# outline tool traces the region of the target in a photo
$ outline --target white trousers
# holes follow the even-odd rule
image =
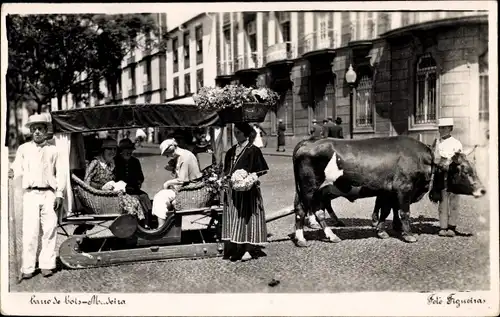
[[[166,219],[167,210],[172,209],[172,203],[174,202],[176,195],[175,191],[168,189],[163,189],[158,192],[153,198],[152,211],[152,215],[162,219]]]
[[[22,273],[33,273],[35,269],[40,231],[40,225],[42,230],[41,250],[39,256],[39,269],[56,269],[56,252],[57,224],[58,218],[54,209],[55,193],[50,190],[43,191],[35,190],[25,190],[23,197],[23,220],[22,225],[23,229],[22,238]]]

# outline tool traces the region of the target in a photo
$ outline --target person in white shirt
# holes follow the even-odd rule
[[[56,244],[58,216],[57,214],[62,206],[64,191],[66,187],[66,175],[64,169],[60,165],[59,155],[56,146],[47,142],[47,134],[51,121],[47,116],[40,114],[30,116],[26,125],[32,135],[32,141],[23,144],[18,148],[12,168],[9,172],[9,177],[17,178],[21,177],[23,191],[22,258],[22,279],[28,279],[34,276],[37,255],[40,226],[42,230],[41,249],[39,256],[39,267],[43,276],[47,277],[52,275],[56,266]]]
[[[202,176],[196,156],[191,152],[185,149],[180,148],[175,140],[170,138],[163,141],[160,145],[160,154],[170,159],[174,159],[175,167],[171,167],[175,178],[167,181],[163,184],[163,189],[161,190],[154,196],[152,206],[152,215],[156,216],[158,220],[158,228],[163,226],[168,216],[167,212],[173,212],[173,205],[176,198],[177,190],[184,184],[201,178]]]
[[[448,192],[446,188],[447,179],[446,178],[446,173],[452,161],[453,156],[458,152],[462,152],[463,148],[462,143],[451,135],[454,125],[453,118],[440,118],[438,124],[440,138],[435,140],[434,149],[435,147],[435,156],[437,165],[443,172],[441,177],[444,177],[444,189],[442,189],[441,194],[442,199],[438,206],[440,226],[439,236],[454,237],[456,234],[456,227],[458,216],[458,204],[459,196],[455,194]]]
[[[259,125],[258,124],[254,124],[253,129],[254,129],[256,134],[255,139],[253,143],[256,147],[261,148],[265,145],[263,145],[262,135],[262,131]]]

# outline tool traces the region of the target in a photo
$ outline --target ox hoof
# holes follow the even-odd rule
[[[339,237],[335,236],[336,237],[327,237],[327,241],[331,243],[338,243],[342,241]]]
[[[403,241],[408,243],[412,243],[417,242],[417,238],[414,235],[404,234],[402,236]]]
[[[311,245],[305,240],[296,240],[296,246],[299,247],[308,247]]]
[[[390,237],[388,233],[385,231],[379,231],[378,230],[377,235],[380,239],[386,239]]]
[[[379,221],[372,220],[371,225],[371,226],[375,228],[379,225]]]

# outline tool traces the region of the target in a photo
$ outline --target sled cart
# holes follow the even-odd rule
[[[212,146],[212,164],[203,170],[203,174],[221,176],[223,151],[223,137],[222,128],[227,124],[243,121],[250,122],[262,122],[265,118],[267,109],[259,105],[254,105],[241,109],[232,116],[226,108],[224,112],[201,110],[193,105],[165,103],[161,104],[112,105],[51,112],[55,143],[61,148],[62,158],[68,170],[64,214],[60,218],[59,226],[68,238],[61,244],[59,252],[60,260],[65,267],[75,269],[107,266],[133,262],[165,260],[183,258],[201,258],[222,256],[224,247],[221,240],[222,200],[223,190],[210,191],[204,186],[188,184],[179,190],[176,200],[180,202],[162,226],[151,229],[141,223],[136,216],[122,213],[117,192],[96,189],[83,182],[84,167],[81,158],[85,156],[83,143],[83,133],[145,127],[156,127],[175,128],[198,127],[209,128]],[[268,218],[273,220],[291,213]],[[149,193],[151,198],[154,193]],[[162,184],[158,184],[159,190]],[[71,227],[75,228],[68,232]]]

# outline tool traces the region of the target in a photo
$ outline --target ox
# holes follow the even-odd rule
[[[407,242],[415,242],[416,238],[412,235],[410,227],[410,205],[421,200],[430,188],[432,176],[436,166],[432,149],[426,145],[412,138],[403,136],[356,140],[328,139],[311,139],[301,141],[293,150],[293,162],[296,190],[294,205],[296,216],[296,238],[298,246],[308,246],[303,234],[305,216],[325,208],[333,220],[338,221],[329,201],[338,197],[344,197],[352,201],[359,198],[377,197],[374,215],[378,208],[382,210],[377,226],[381,237],[385,236],[382,226],[391,209],[395,210],[394,224],[397,231],[401,231],[401,238]],[[480,198],[486,191],[482,186],[473,167],[467,160],[465,154],[457,153],[449,170],[448,189],[456,194],[473,195]],[[341,241],[325,223],[324,219],[319,220],[329,241],[336,242]],[[439,201],[438,194],[442,188],[433,188],[430,197],[433,202]]]

